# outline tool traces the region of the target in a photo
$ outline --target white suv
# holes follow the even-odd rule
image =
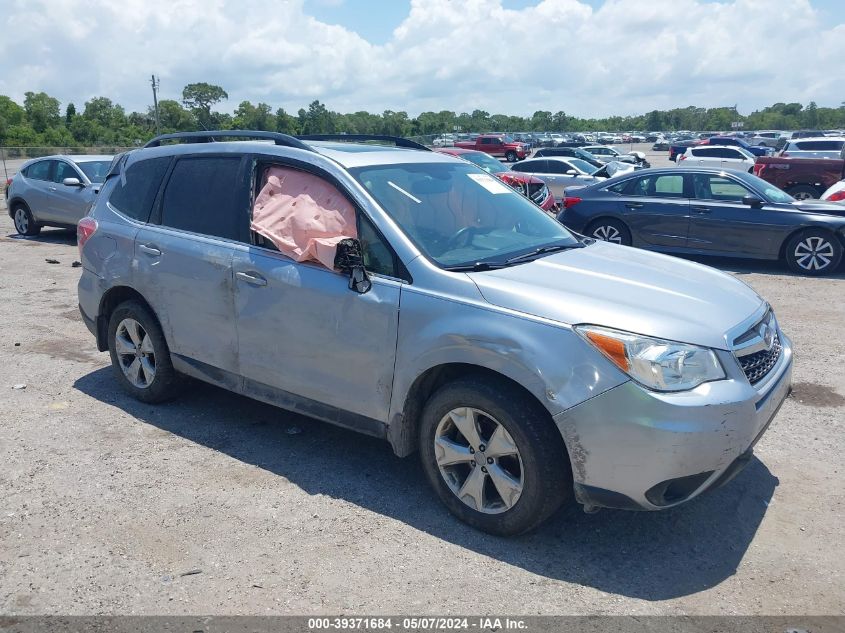
[[[839,159],[845,143],[845,138],[841,137],[816,137],[790,140],[784,148],[780,155],[784,157],[809,158],[822,158]]]
[[[751,153],[740,147],[730,146],[692,146],[687,148],[684,154],[679,155],[677,159],[678,167],[704,167],[741,170],[751,172],[756,159]]]

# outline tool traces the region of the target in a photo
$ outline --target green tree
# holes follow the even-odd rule
[[[265,103],[259,103],[256,107],[248,101],[243,101],[239,105],[235,112],[233,123],[234,129],[263,130],[273,130],[276,126],[276,122],[275,118],[271,113],[271,106]]]
[[[189,84],[185,86],[182,93],[183,103],[192,113],[200,126],[206,129],[213,125],[215,118],[212,114],[211,107],[223,100],[228,99],[228,94],[222,87],[204,82]]]
[[[279,108],[276,112],[275,117],[275,131],[288,134],[299,134],[300,130],[298,124],[297,118],[287,114],[283,108]]]
[[[71,101],[66,108],[65,115],[65,126],[69,127],[74,116],[76,116],[76,110],[75,106]]]
[[[58,126],[60,121],[60,105],[59,101],[43,92],[36,93],[32,92],[25,92],[24,107],[29,122],[34,130],[39,133],[44,132],[47,128]]]

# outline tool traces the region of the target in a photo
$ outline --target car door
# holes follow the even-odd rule
[[[53,218],[51,192],[51,188],[55,188],[51,178],[57,161],[46,159],[31,164],[25,169],[26,186],[20,193],[37,222],[52,222]]]
[[[73,227],[85,214],[94,197],[94,190],[90,185],[84,186],[87,181],[75,166],[64,160],[58,160],[54,169],[50,194],[50,203],[54,220]],[[62,183],[67,178],[77,178],[82,186],[67,186]]]
[[[232,261],[235,245],[248,237],[249,184],[246,180],[246,159],[236,155],[197,154],[180,156],[171,167],[149,223],[138,230],[135,240],[135,265],[136,285],[158,315],[174,360],[190,366],[195,371],[220,379],[237,381],[237,334],[234,317]]]
[[[723,169],[736,169],[742,171],[746,171],[745,164],[748,159],[746,156],[736,149],[726,147],[724,148],[718,148],[720,163],[720,167]]]
[[[393,380],[401,289],[404,282],[399,278],[398,259],[358,207],[358,234],[364,248],[365,263],[371,273],[372,289],[363,295],[349,289],[349,276],[314,262],[297,262],[281,253],[266,239],[254,236],[251,242],[240,244],[234,255],[235,307],[239,346],[240,367],[246,393],[367,432],[374,431],[373,421],[387,422]],[[311,174],[339,191],[339,186],[327,174],[315,169]],[[353,200],[344,190],[337,194]],[[273,164],[285,166],[275,157]],[[256,182],[263,180],[258,172]]]
[[[685,194],[687,175],[682,172],[650,174],[631,179],[623,192],[624,220],[631,230],[634,245],[670,248],[686,248],[690,217],[690,204]]]
[[[761,196],[730,174],[691,174],[692,183],[691,216],[689,230],[688,247],[699,251],[740,256],[761,257],[776,256],[783,230],[778,221],[778,212],[765,205],[761,208],[752,207],[743,203],[743,196]]]
[[[496,137],[487,139],[489,143],[488,149],[488,153],[494,156],[501,157],[505,155],[504,145],[502,139]]]
[[[551,171],[550,165],[552,161],[545,159],[532,159],[522,161],[512,166],[512,171],[530,174],[543,180],[549,188],[556,200],[560,201],[564,194],[564,182],[560,175]]]

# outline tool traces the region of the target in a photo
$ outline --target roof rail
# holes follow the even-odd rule
[[[359,142],[378,141],[392,143],[397,147],[427,151],[432,151],[429,147],[402,137],[386,135],[354,134],[311,134],[297,136],[299,140],[324,141]]]
[[[218,139],[228,137],[272,140],[275,145],[292,147],[308,151],[314,151],[311,147],[292,136],[276,132],[244,130],[214,130],[210,131],[180,132],[157,136],[145,144],[145,148],[161,146],[162,141],[177,140],[192,143],[203,143],[214,142]]]

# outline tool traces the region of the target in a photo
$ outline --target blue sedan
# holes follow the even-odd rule
[[[845,245],[845,208],[838,204],[815,201],[798,201],[766,181],[745,172],[694,167],[683,169],[649,169],[630,173],[583,187],[570,187],[566,189],[559,221],[578,233],[615,243],[670,253],[723,256],[786,261],[793,271],[807,275],[823,275],[833,273],[841,262]]]

